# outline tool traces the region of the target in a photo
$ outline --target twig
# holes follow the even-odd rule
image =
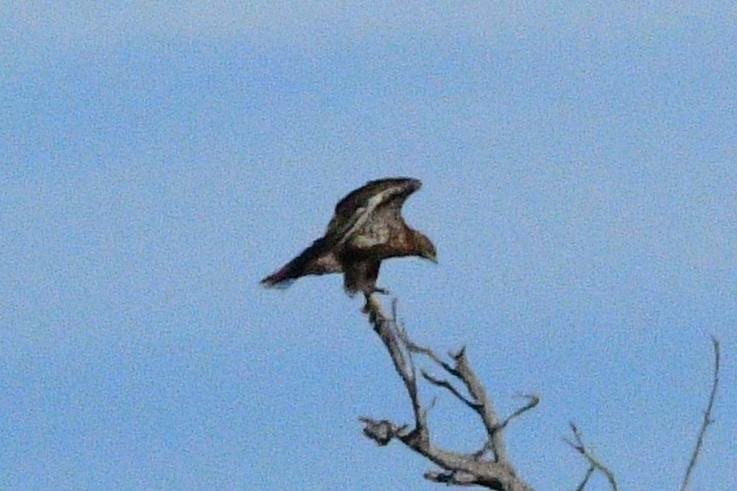
[[[594,466],[590,466],[587,471],[581,483],[577,486],[576,491],[583,491],[590,478],[596,470]]]
[[[422,375],[427,381],[436,386],[444,388],[469,407],[477,411],[479,410],[479,406],[477,403],[473,402],[468,399],[455,388],[451,383],[446,380],[436,378],[423,370],[421,370]]]
[[[614,491],[618,491],[618,486],[613,473],[599,460],[593,455],[583,442],[582,435],[574,423],[569,423],[575,439],[575,443],[569,440],[565,440],[568,444],[582,455],[589,463],[590,467],[582,483],[579,485],[577,489],[582,490],[589,479],[591,474],[595,470],[600,472],[606,477]]]
[[[457,378],[459,377],[457,370],[455,369],[449,364],[441,359],[434,351],[429,348],[421,346],[412,341],[407,335],[404,329],[398,330],[398,335],[407,348],[410,352],[423,354],[441,367],[450,374]]]
[[[702,448],[707,428],[714,422],[711,415],[716,396],[719,381],[720,363],[720,345],[718,340],[712,336],[712,343],[714,354],[714,365],[712,386],[706,409],[704,415],[702,423],[699,430],[697,440],[686,471],[680,490],[687,491],[692,474],[697,462],[700,452]]]
[[[511,421],[513,419],[532,409],[538,405],[540,401],[539,395],[531,394],[524,394],[519,397],[523,397],[528,399],[528,403],[524,406],[518,409],[508,416],[500,426],[503,428],[507,426]]]

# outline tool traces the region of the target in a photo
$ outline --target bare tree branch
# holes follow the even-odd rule
[[[590,478],[596,470],[594,466],[590,466],[587,471],[581,483],[576,487],[576,491],[583,491]]]
[[[445,371],[457,378],[459,378],[458,372],[451,365],[444,361],[432,350],[429,348],[418,345],[415,343],[407,336],[406,331],[401,323],[396,323],[398,335],[409,351],[413,353],[418,353],[426,356],[438,365],[442,367]],[[396,310],[396,298],[393,305]]]
[[[370,320],[374,326],[374,330],[379,336],[389,352],[391,358],[397,372],[404,383],[411,401],[416,423],[416,430],[422,434],[426,426],[425,419],[425,415],[419,399],[416,378],[413,368],[413,362],[409,360],[411,354],[404,351],[401,346],[395,331],[389,328],[390,322],[384,313],[381,305],[374,296],[370,296],[367,300],[366,309],[367,307]]]
[[[685,491],[688,489],[692,473],[696,465],[700,452],[702,448],[707,428],[714,422],[711,415],[716,396],[719,381],[720,363],[720,345],[718,340],[712,336],[712,343],[714,354],[714,365],[712,385],[711,391],[700,429],[698,433],[697,440],[686,471],[680,490]]]
[[[407,424],[400,425],[390,421],[361,417],[364,435],[383,447],[395,439],[435,464],[442,470],[425,472],[424,476],[427,480],[448,485],[467,486],[479,486],[499,491],[532,491],[531,487],[517,476],[506,449],[504,430],[511,421],[537,406],[540,400],[537,395],[523,395],[527,403],[502,420],[466,357],[465,348],[449,355],[452,362],[446,361],[429,348],[418,345],[410,339],[403,325],[397,321],[397,299],[392,301],[392,316],[388,317],[374,296],[367,298],[366,310],[371,324],[385,346],[409,396],[414,415],[414,426]],[[445,450],[433,444],[427,422],[427,411],[419,396],[417,372],[414,355],[424,356],[465,387],[465,391],[449,380],[435,376],[421,369],[422,378],[428,383],[446,390],[478,415],[486,431],[486,440],[481,449],[473,453],[460,453]],[[680,491],[686,491],[699,456],[708,426],[714,422],[711,416],[718,388],[720,367],[720,346],[717,339],[712,338],[715,359],[711,392],[697,439]],[[575,490],[583,491],[594,473],[601,473],[608,481],[613,491],[619,491],[614,473],[596,457],[584,443],[580,430],[571,422],[573,439],[565,441],[586,459],[589,464],[585,476]]]
[[[476,485],[499,491],[532,491],[531,487],[519,478],[507,454],[503,431],[510,420],[535,406],[538,402],[536,397],[501,423],[490,398],[468,362],[464,349],[451,355],[453,363],[445,362],[430,349],[419,346],[410,340],[405,330],[396,319],[396,299],[392,305],[392,318],[386,317],[379,302],[370,296],[366,306],[370,322],[384,344],[400,377],[404,384],[411,401],[415,420],[413,429],[409,430],[409,425],[401,425],[385,420],[377,420],[365,417],[359,419],[364,425],[363,434],[380,445],[386,445],[393,439],[397,439],[405,445],[440,467],[444,471],[430,471],[424,474],[425,478],[433,482],[463,486]],[[466,454],[443,450],[432,443],[424,409],[419,397],[413,355],[418,353],[424,355],[462,383],[468,391],[470,397],[463,396],[459,390],[448,381],[433,377],[423,371],[423,376],[428,382],[446,389],[478,414],[486,430],[488,440],[480,452]],[[492,458],[482,458],[486,451],[492,452]]]
[[[566,439],[566,442],[583,456],[588,462],[590,466],[583,481],[577,488],[579,490],[583,490],[591,475],[595,471],[599,471],[606,477],[614,491],[618,491],[618,486],[613,473],[599,460],[593,455],[583,442],[582,435],[574,423],[569,423],[574,436],[575,442]]]
[[[423,369],[421,372],[424,378],[433,385],[438,386],[444,388],[453,394],[457,398],[462,402],[472,409],[476,411],[478,410],[478,404],[471,401],[461,394],[451,383],[446,380],[436,378],[426,372]]]
[[[528,403],[515,411],[511,415],[507,417],[501,425],[501,427],[506,427],[511,421],[513,419],[532,409],[538,405],[540,401],[539,395],[531,394],[524,394],[519,396],[528,399]]]

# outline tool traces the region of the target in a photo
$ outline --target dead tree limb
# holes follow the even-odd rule
[[[451,362],[446,361],[429,348],[418,345],[410,339],[402,324],[397,320],[396,299],[392,304],[391,318],[385,314],[381,305],[373,296],[365,304],[370,323],[388,351],[394,366],[408,393],[414,414],[414,428],[409,424],[399,425],[390,421],[363,417],[359,419],[364,425],[363,434],[383,446],[396,439],[412,450],[436,464],[442,470],[425,472],[424,477],[432,482],[461,486],[479,486],[499,491],[532,491],[531,487],[518,476],[507,452],[503,431],[510,422],[536,406],[539,402],[537,395],[524,395],[528,402],[502,421],[484,387],[469,364],[464,348],[449,354]],[[477,452],[463,453],[447,451],[433,444],[427,422],[427,411],[419,397],[417,372],[414,355],[424,356],[443,371],[447,377],[441,377],[420,369],[423,379],[428,383],[445,390],[478,415],[486,432],[487,440]],[[680,491],[686,491],[703,445],[707,428],[713,423],[712,414],[719,382],[720,362],[720,346],[717,339],[713,338],[714,364],[712,387],[702,422]],[[585,458],[589,466],[583,479],[576,489],[583,491],[594,473],[601,473],[608,481],[613,491],[618,491],[618,484],[612,471],[597,458],[585,444],[578,428],[571,422],[573,439],[566,442]]]
[[[395,301],[392,317],[388,317],[377,300],[371,296],[366,304],[370,322],[389,353],[396,371],[402,380],[410,399],[415,420],[413,428],[388,421],[363,417],[359,419],[364,425],[363,433],[381,446],[395,439],[440,467],[442,471],[429,471],[423,475],[428,480],[449,485],[468,486],[476,485],[499,491],[532,491],[531,487],[518,476],[507,452],[503,431],[511,420],[536,406],[539,400],[536,396],[528,396],[528,403],[503,420],[499,416],[484,387],[469,364],[464,348],[450,355],[453,362],[446,362],[428,348],[422,347],[411,341],[403,327],[397,320]],[[465,395],[450,381],[421,371],[423,378],[430,383],[445,389],[479,415],[487,435],[487,441],[479,451],[469,454],[447,451],[433,444],[427,422],[427,411],[423,406],[418,394],[417,375],[414,360],[416,354],[424,355],[438,366],[469,394]]]
[[[714,363],[712,384],[710,394],[694,448],[679,491],[686,491],[703,445],[707,428],[715,421],[711,417],[719,382],[720,362],[720,345],[718,340],[712,336],[712,343],[714,355]],[[583,442],[581,434],[575,424],[571,423],[570,425],[574,436],[574,441],[565,440],[570,445],[586,459],[589,464],[585,477],[576,489],[583,490],[594,472],[599,472],[606,477],[614,491],[618,490],[617,482],[612,471],[593,455]]]
[[[714,355],[714,364],[712,386],[706,409],[703,418],[698,434],[696,443],[689,462],[680,490],[685,491],[688,489],[692,473],[696,465],[700,452],[702,448],[707,428],[714,422],[711,415],[716,396],[719,381],[720,363],[720,346],[719,342],[716,338],[712,337],[712,343]]]

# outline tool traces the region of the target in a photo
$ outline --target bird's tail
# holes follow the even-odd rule
[[[275,272],[261,280],[260,283],[266,287],[286,288],[295,280],[303,276],[313,274],[322,274],[333,272],[330,268],[326,269],[323,265],[319,264],[319,257],[330,247],[331,243],[325,237],[317,240],[300,254],[284,266]]]
[[[264,278],[259,283],[268,288],[286,288],[300,275],[295,275],[290,267],[291,263],[286,265],[275,272]]]

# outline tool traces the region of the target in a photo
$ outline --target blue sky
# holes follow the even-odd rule
[[[722,342],[723,366],[719,399],[692,489],[729,490],[736,484],[737,310],[737,29],[737,11],[730,2],[589,2],[431,4],[284,2],[249,5],[223,0],[203,2],[0,2],[0,184],[0,307],[1,489],[436,489],[420,477],[431,466],[397,445],[379,449],[360,435],[359,415],[408,421],[411,411],[382,347],[360,313],[361,301],[344,296],[339,276],[303,279],[284,292],[260,289],[257,281],[321,235],[338,198],[369,179],[402,174],[422,179],[425,187],[405,205],[406,219],[435,240],[441,264],[395,259],[382,268],[381,284],[399,295],[401,316],[416,340],[442,352],[467,345],[470,358],[503,414],[521,404],[514,394],[536,392],[542,404],[508,430],[508,446],[519,473],[538,489],[574,489],[587,466],[562,440],[573,419],[592,448],[615,472],[624,490],[675,489],[682,477],[708,394],[712,366],[710,334]],[[427,389],[424,400],[440,397],[429,418],[439,444],[461,450],[475,448],[483,438],[473,419],[450,396]],[[588,489],[608,489],[599,478]]]

